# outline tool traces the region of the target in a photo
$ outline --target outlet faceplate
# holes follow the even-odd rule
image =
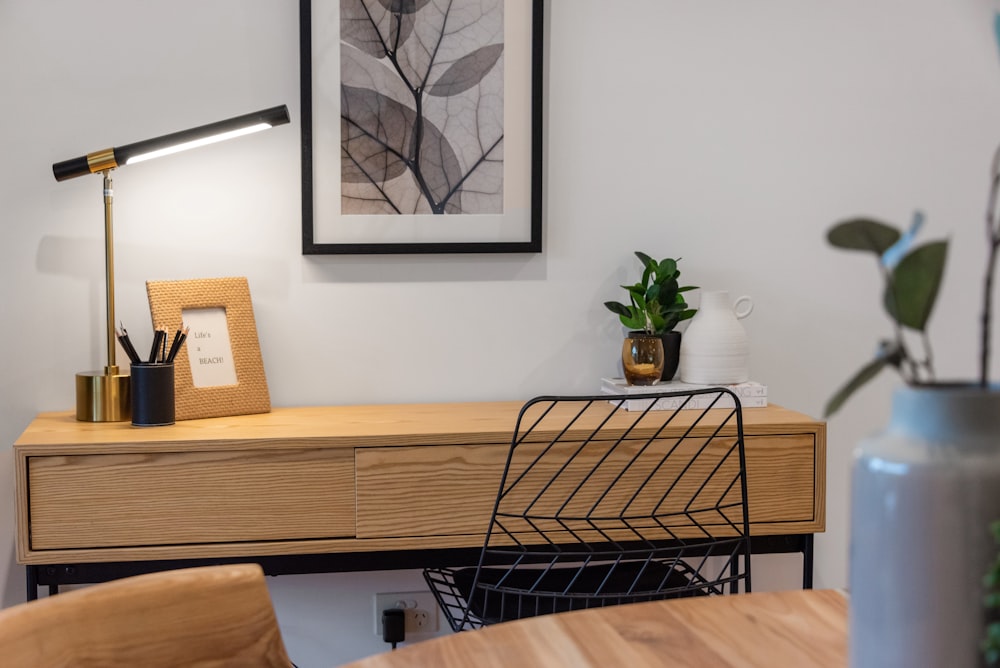
[[[403,608],[405,617],[405,632],[407,636],[421,634],[432,633],[439,630],[439,609],[433,595],[428,591],[376,593],[374,599],[374,631],[376,635],[382,637],[382,611],[388,608]]]

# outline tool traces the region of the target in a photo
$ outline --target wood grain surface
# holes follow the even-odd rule
[[[675,668],[782,668],[786,667],[841,668],[847,665],[847,624],[848,600],[842,592],[831,590],[770,592],[651,602],[576,611],[521,620],[423,641],[345,665],[343,668],[499,668],[541,666],[548,668],[670,667]]]
[[[177,666],[200,668],[255,668],[292,666],[286,652],[261,568],[255,564],[238,564],[155,573],[127,578],[53,596],[0,610],[0,664],[8,668],[44,668],[114,667],[173,668]]]
[[[412,550],[481,546],[521,402],[460,403],[276,408],[269,413],[182,421],[167,427],[137,428],[127,423],[78,422],[71,411],[38,415],[14,444],[18,563],[33,564]],[[744,411],[752,534],[820,533],[825,527],[826,423],[776,405]],[[683,428],[698,411],[680,411],[678,430]]]

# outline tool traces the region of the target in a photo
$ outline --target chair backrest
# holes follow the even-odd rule
[[[0,665],[11,668],[168,667],[291,667],[261,568],[255,563],[194,568],[140,575],[63,593],[0,610]]]
[[[749,531],[742,416],[739,399],[729,390],[721,389],[629,396],[540,397],[527,402],[520,412],[478,569],[456,573],[459,588],[469,591],[466,618],[470,626],[566,610],[672,597],[732,592],[750,589]],[[660,410],[666,405],[684,407],[676,410]]]

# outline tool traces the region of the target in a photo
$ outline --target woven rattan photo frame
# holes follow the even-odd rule
[[[183,420],[270,412],[270,401],[252,306],[248,282],[244,276],[223,278],[170,281],[147,281],[146,285],[153,327],[173,332],[185,326],[183,312],[198,309],[223,309],[226,328],[237,383],[206,387],[195,387],[192,359],[197,360],[199,333],[192,330],[175,358],[175,420]]]

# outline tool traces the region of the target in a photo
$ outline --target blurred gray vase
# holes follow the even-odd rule
[[[862,441],[855,452],[852,475],[850,558],[850,665],[854,668],[933,668],[982,665],[980,645],[985,629],[984,577],[997,553],[989,525],[1000,518],[1000,388],[983,389],[966,384],[899,388],[894,394],[891,418],[883,432]]]

